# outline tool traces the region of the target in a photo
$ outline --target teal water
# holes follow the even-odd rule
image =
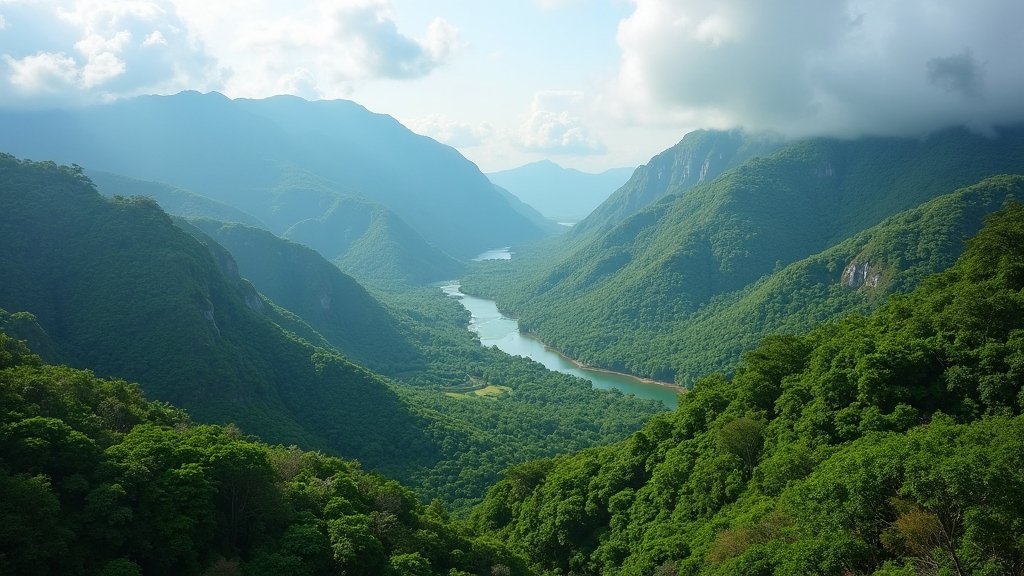
[[[510,355],[527,357],[542,364],[550,370],[562,372],[591,381],[594,387],[602,389],[613,389],[642,398],[658,400],[673,410],[677,403],[677,391],[670,387],[624,375],[579,367],[534,337],[520,333],[517,321],[501,314],[494,301],[463,294],[457,282],[440,287],[446,294],[457,299],[471,314],[469,329],[477,334],[483,346],[495,346]]]
[[[510,260],[512,257],[511,247],[505,247],[486,251],[480,254],[473,259],[474,261],[495,260]]]

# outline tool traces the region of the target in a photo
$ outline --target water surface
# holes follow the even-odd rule
[[[477,333],[483,346],[494,346],[511,355],[528,357],[543,364],[546,368],[590,380],[594,387],[604,389],[617,389],[626,394],[633,394],[641,398],[658,400],[670,408],[675,408],[677,401],[677,392],[674,388],[630,376],[602,371],[578,366],[530,335],[524,335],[519,330],[518,322],[501,314],[494,301],[463,294],[458,283],[452,283],[441,287],[445,293],[458,299],[471,314],[469,329]]]
[[[505,247],[486,251],[482,253],[474,258],[473,259],[474,261],[495,260],[510,260],[512,257],[511,247]]]

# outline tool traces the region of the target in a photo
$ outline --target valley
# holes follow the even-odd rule
[[[0,113],[0,200],[0,527],[0,572],[24,574],[237,574],[495,575],[916,574],[922,565],[941,573],[1015,574],[1022,567],[1024,387],[1024,125],[1009,124],[981,134],[956,125],[922,137],[784,138],[735,131],[697,130],[649,160],[574,227],[561,227],[492,183],[461,154],[347,101],[232,100],[215,93],[136,98],[64,112]],[[247,138],[229,139],[200,120],[217,118]],[[192,149],[182,143],[195,132],[210,138]]]
[[[678,395],[682,390],[673,384],[655,382],[608,371],[586,367],[559,353],[535,338],[520,331],[517,322],[501,314],[494,301],[463,294],[458,283],[444,284],[441,289],[445,294],[458,300],[472,316],[468,328],[475,333],[484,347],[494,346],[510,356],[521,356],[536,361],[549,370],[564,373],[590,381],[595,388],[612,389],[641,398],[659,401],[670,409],[675,408]]]

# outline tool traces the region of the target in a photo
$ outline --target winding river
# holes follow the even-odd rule
[[[594,387],[604,389],[617,389],[624,393],[643,398],[658,400],[670,408],[676,408],[678,388],[626,375],[579,366],[533,337],[520,333],[517,321],[501,314],[494,301],[463,294],[458,283],[451,283],[441,287],[445,293],[458,299],[471,315],[469,329],[477,333],[483,346],[495,346],[510,355],[527,357],[541,363],[550,370],[562,372],[591,381]]]

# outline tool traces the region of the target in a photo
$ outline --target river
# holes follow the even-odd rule
[[[495,346],[510,355],[527,357],[541,363],[550,370],[562,372],[591,381],[594,387],[602,389],[617,389],[624,393],[660,401],[668,407],[674,409],[677,403],[677,388],[624,375],[579,366],[533,337],[520,333],[517,321],[501,314],[494,301],[463,294],[458,283],[449,283],[441,288],[449,296],[457,298],[471,314],[469,329],[477,333],[483,346]]]

